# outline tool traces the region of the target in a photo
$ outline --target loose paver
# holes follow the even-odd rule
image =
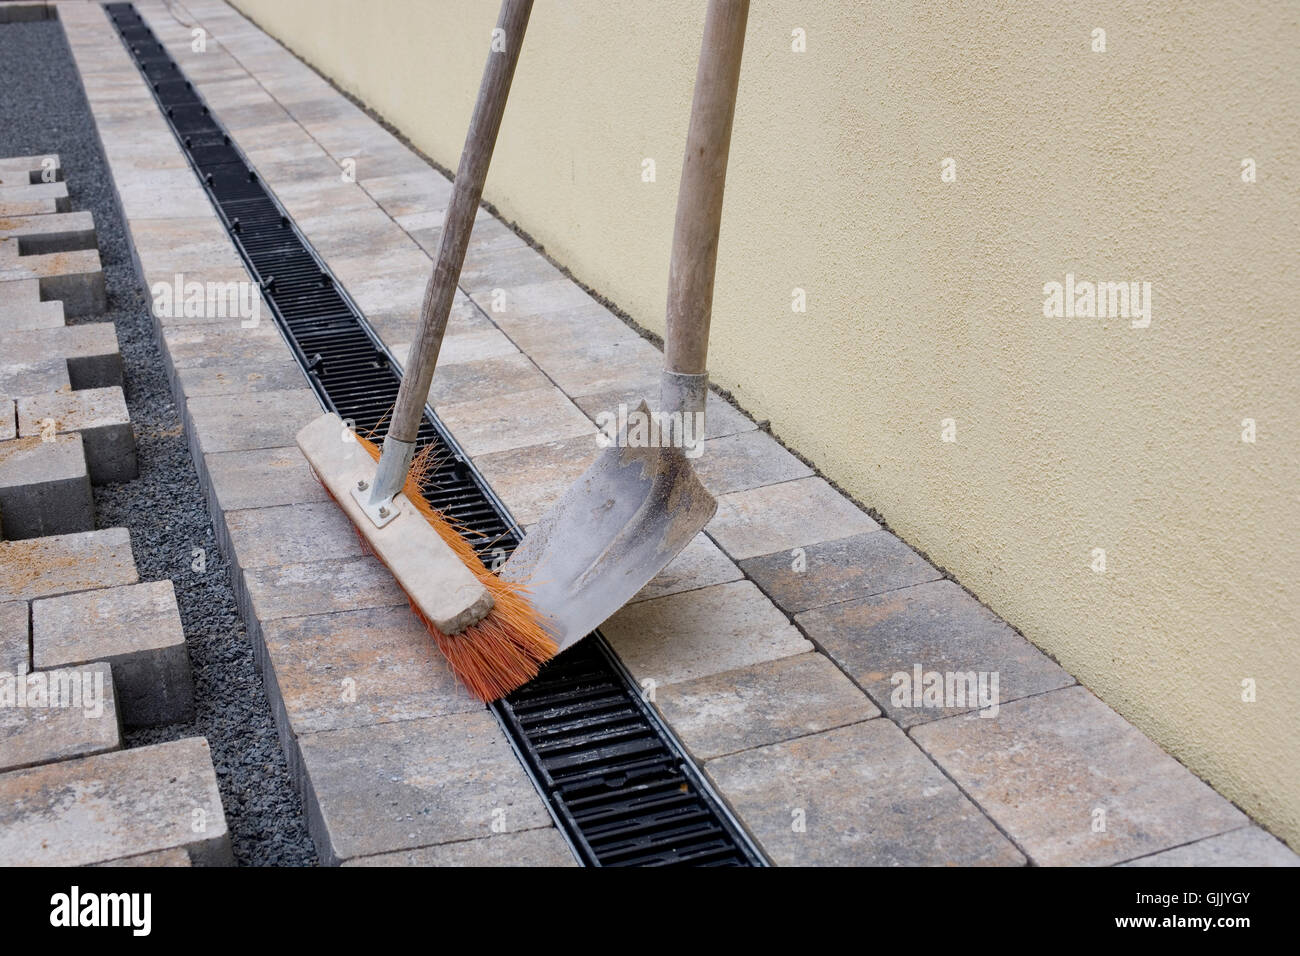
[[[113,323],[86,323],[76,325],[15,331],[6,334],[4,364],[9,365],[33,365],[59,358],[66,360],[69,379],[74,390],[123,385],[123,366]],[[11,388],[10,394],[27,394]]]
[[[105,661],[112,665],[122,721],[129,726],[155,726],[187,720],[193,713],[193,689],[189,656],[172,583],[165,580],[35,600],[32,605],[32,642],[34,668],[73,667],[93,661]]]
[[[71,212],[19,217],[7,217],[0,220],[0,241],[17,240],[20,255],[47,254],[67,251],[97,249],[96,232],[92,213],[88,211]]]
[[[60,435],[51,433],[48,437],[37,436],[0,442],[0,532],[8,539],[29,538],[91,530],[94,526],[94,505],[82,436],[76,433]]]
[[[740,561],[741,568],[786,611],[793,613],[939,579],[942,575],[891,533],[876,531],[847,538],[818,543]]]
[[[112,528],[85,532],[12,541],[0,541],[0,602],[27,600],[47,596],[134,583],[138,581],[128,530],[124,528]]]
[[[93,663],[77,667],[36,672],[25,677],[0,674],[0,699],[5,699],[5,705],[0,707],[0,773],[120,749],[122,743],[110,666],[105,663]]]
[[[1072,677],[952,581],[936,581],[809,611],[795,617],[804,632],[873,697],[896,722],[905,727],[971,710],[982,709],[1074,684]],[[935,688],[933,697],[925,692],[927,687]],[[981,700],[978,689],[988,690]]]
[[[19,255],[19,239],[0,240],[0,292],[8,282],[34,279],[38,281],[41,299],[62,301],[66,314],[74,316],[102,313],[106,307],[106,290],[101,262],[97,249],[84,249],[42,254]]]
[[[352,859],[344,863],[345,867],[381,866],[388,867],[574,867],[578,865],[565,841],[553,826],[499,835]]]
[[[115,386],[19,398],[17,403],[19,432],[24,437],[43,436],[56,433],[75,433],[80,435],[84,445],[85,461],[92,483],[101,484],[133,480],[138,474],[135,438],[122,388]]]
[[[62,301],[43,301],[32,303],[20,303],[0,305],[0,331],[9,332],[64,327],[66,322]]]
[[[0,393],[17,396],[48,393],[71,388],[67,361],[61,358],[14,364],[0,364]]]
[[[66,182],[58,182],[46,183],[38,182],[13,185],[0,185],[0,217],[40,215],[70,211],[70,201]]]
[[[230,843],[207,741],[201,737],[101,754],[0,774],[0,858],[10,865],[77,866],[162,850],[184,848],[199,865],[231,865]]]
[[[324,858],[331,864],[358,857],[548,826],[550,817],[490,712],[482,708],[474,712],[370,725],[301,736],[298,743],[307,779],[309,825]]]
[[[25,675],[30,669],[30,639],[29,606],[25,601],[9,601],[0,604],[0,674]]]
[[[753,665],[657,689],[654,702],[692,754],[702,760],[839,727],[879,716],[880,710],[822,654],[808,653]]]
[[[892,722],[876,719],[718,758],[706,763],[706,771],[770,857],[777,865],[938,866],[969,865],[1022,865],[1025,860],[1015,847]]]
[[[1257,826],[1247,826],[1222,834],[1130,861],[1120,866],[1129,867],[1300,867],[1300,857],[1281,842]]]
[[[1083,687],[1074,686],[1004,705],[992,720],[973,713],[920,725],[911,731],[914,740],[1040,865],[1110,864],[1166,849],[1242,826],[1248,822],[1245,816]]]
[[[800,654],[813,648],[779,610],[766,600],[751,581],[737,581],[626,605],[604,624],[601,629],[637,680],[652,680],[659,686],[706,676],[763,661]]]
[[[273,680],[267,680],[282,731],[295,736],[350,727],[482,711],[483,705],[461,686],[431,640],[427,630],[405,604],[267,621],[261,630]]]
[[[732,558],[740,560],[879,530],[877,523],[819,477],[808,477],[719,496],[717,512],[708,525],[707,531]]]

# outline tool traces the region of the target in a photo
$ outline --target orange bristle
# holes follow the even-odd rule
[[[543,626],[539,614],[528,601],[526,585],[503,580],[484,565],[473,546],[450,521],[427,502],[420,487],[421,480],[434,465],[431,445],[414,460],[402,492],[494,598],[494,607],[484,619],[457,635],[444,635],[411,603],[412,609],[423,622],[459,680],[481,701],[490,702],[508,694],[536,676],[541,666],[557,653],[557,646]],[[373,442],[358,434],[357,439],[372,458],[378,460],[381,448]]]

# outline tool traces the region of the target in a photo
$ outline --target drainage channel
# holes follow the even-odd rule
[[[648,703],[598,631],[548,664],[533,682],[491,707],[580,862],[594,866],[679,865],[767,865],[763,858]],[[401,377],[390,353],[131,3],[110,3],[103,6],[146,80],[292,349],[321,403],[364,433],[377,432],[396,399]],[[417,438],[421,448],[433,444],[438,465],[423,488],[432,505],[481,536],[480,554],[508,554],[522,536],[521,529],[429,407]]]

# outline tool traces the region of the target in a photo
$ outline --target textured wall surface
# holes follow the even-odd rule
[[[1145,732],[1292,844],[1300,848],[1300,636],[1295,584],[1300,577],[1298,301],[1300,194],[1300,7],[1284,2],[938,3],[764,0],[751,13],[724,214],[710,371],[745,407],[923,550]],[[703,7],[697,0],[543,2],[536,9],[485,195],[584,281],[661,333],[672,219]],[[455,167],[497,6],[493,0],[234,0],[238,7],[447,167]],[[1151,283],[1150,325],[1136,329],[1129,318],[1044,317],[1044,285],[1079,280]],[[807,312],[792,312],[793,289],[806,290]],[[1245,418],[1256,421],[1257,442],[1241,441]],[[806,52],[791,51],[794,29],[806,31]],[[1245,158],[1255,160],[1257,182],[1242,182]],[[942,181],[943,159],[955,160],[956,181]],[[944,419],[954,421],[956,442],[941,441]],[[642,181],[644,159],[655,160],[656,181]],[[1242,701],[1246,678],[1256,681],[1256,701]],[[1094,570],[1094,549],[1105,549],[1105,573]],[[1092,50],[1097,27],[1105,30],[1105,52]]]

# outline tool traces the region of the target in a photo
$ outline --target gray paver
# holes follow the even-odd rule
[[[270,620],[336,611],[406,605],[407,598],[390,573],[376,557],[362,556],[248,569],[244,571],[244,588],[249,600],[251,617],[264,626]]]
[[[228,396],[207,396],[190,399],[186,404],[191,436],[191,447],[197,462],[210,453],[249,449],[282,447],[293,444],[295,435],[302,427],[321,414],[320,404],[311,390],[304,387],[300,389],[250,393],[233,399]]]
[[[231,847],[208,745],[204,738],[187,739],[80,758],[0,775],[0,858],[12,865],[71,866],[100,862],[166,849],[186,848],[197,865],[232,865]]]
[[[20,398],[17,404],[19,433],[25,437],[38,436],[50,432],[80,434],[84,446],[85,461],[92,483],[101,484],[133,480],[138,474],[135,437],[122,388],[113,386]]]
[[[30,671],[30,629],[28,604],[24,601],[9,601],[0,604],[0,673],[23,675]]]
[[[468,454],[472,457],[589,434],[595,445],[595,430],[590,422],[559,389],[549,386],[538,390],[510,393],[479,401],[441,405],[438,414]]]
[[[138,580],[128,532],[124,527],[14,541],[0,541],[0,601],[30,600],[40,597],[133,583]]]
[[[777,865],[938,866],[967,865],[1023,865],[1024,857],[896,726],[886,720],[872,720],[708,761],[707,773]]]
[[[110,666],[105,663],[92,663],[80,667],[39,672],[22,677],[0,676],[0,699],[21,693],[28,703],[24,707],[12,702],[0,707],[0,773],[48,763],[120,749],[122,743]],[[55,697],[63,702],[53,706]],[[16,685],[26,683],[25,691]]]
[[[16,405],[15,401],[0,392],[0,442],[7,442],[17,437],[17,426]]]
[[[24,395],[54,392],[62,388],[67,389],[71,388],[67,361],[61,358],[57,358],[19,364],[0,364],[0,394],[17,395]]]
[[[66,323],[62,301],[43,301],[31,303],[6,303],[0,306],[0,331],[8,332],[63,327]]]
[[[1280,841],[1257,826],[1247,826],[1216,836],[1120,864],[1125,867],[1300,867],[1300,857]]]
[[[665,566],[663,570],[634,596],[629,603],[651,599],[685,591],[738,580],[743,577],[739,568],[704,534],[700,533],[675,557]]]
[[[482,711],[483,705],[459,684],[420,622],[405,604],[266,621],[262,628],[265,650],[273,671],[275,707],[282,731],[294,736],[358,726]]]
[[[341,865],[347,867],[443,867],[574,867],[578,865],[566,843],[554,827],[495,835],[490,837],[352,859]]]
[[[627,605],[602,625],[602,630],[637,680],[651,679],[661,686],[809,651],[812,647],[778,609],[765,599],[751,581],[737,581]]]
[[[783,608],[793,613],[939,579],[941,574],[893,535],[883,530],[739,561],[741,568]]]
[[[67,316],[78,316],[102,313],[106,307],[106,288],[98,250],[85,249],[45,254],[18,255],[18,240],[0,241],[0,291],[10,281],[33,279],[38,281],[42,299],[62,301]]]
[[[33,663],[36,668],[75,666],[93,661],[106,661],[112,665],[121,716],[127,726],[155,726],[186,720],[193,714],[193,689],[189,656],[172,582],[167,580],[84,592],[34,601],[32,605],[32,639]]]
[[[536,522],[586,469],[601,451],[591,434],[558,441],[548,442],[481,456],[474,459],[475,465],[521,524],[525,526]]]
[[[190,398],[214,395],[239,396],[250,392],[288,390],[302,387],[305,382],[304,374],[296,363],[281,361],[234,365],[221,365],[179,368],[175,373],[184,395]]]
[[[717,512],[706,530],[732,558],[743,559],[879,530],[876,522],[818,477],[808,477],[719,496]]]
[[[7,539],[31,538],[91,530],[94,526],[94,506],[82,437],[77,433],[53,436],[51,441],[42,437],[20,438],[0,443],[0,530]]]
[[[1073,678],[952,581],[937,581],[802,613],[795,618],[806,634],[849,673],[903,727],[979,708],[977,699],[954,707],[931,707],[924,699],[925,676],[917,689],[914,669],[920,667],[922,674],[990,674],[985,685],[999,704],[1074,684]],[[989,681],[997,673],[996,689]]]
[[[66,358],[69,379],[74,389],[105,387],[123,385],[123,366],[113,323],[85,323],[61,327],[14,331],[6,334],[5,365],[35,365],[57,358]],[[10,394],[23,394],[12,389]]]
[[[879,716],[880,710],[823,655],[808,652],[657,689],[655,703],[691,753],[701,760],[839,727]]]
[[[703,454],[696,460],[695,465],[705,486],[716,496],[809,476],[813,471],[780,446],[771,436],[759,431],[751,431],[705,441]]]
[[[912,730],[912,737],[1040,865],[1105,865],[1162,850],[1245,825],[1246,817],[1083,687],[1075,686],[1004,705],[995,719],[971,714],[923,724]]]
[[[308,780],[307,801],[309,825],[323,861],[330,863],[404,849],[495,835],[494,825],[506,832],[549,826],[551,819],[492,716],[484,708],[475,712],[381,724],[305,735],[298,742]]]
[[[238,570],[314,562],[358,556],[362,553],[362,546],[355,530],[342,510],[331,501],[234,511],[226,514],[226,523],[233,548],[233,559]]]
[[[482,401],[512,392],[529,391],[547,386],[549,382],[527,356],[517,352],[513,354],[444,366],[439,364],[430,392],[430,400],[437,409],[446,404]]]
[[[0,221],[0,241],[14,239],[19,240],[19,250],[22,255],[55,253],[63,251],[97,249],[95,226],[92,213],[88,211],[73,212],[21,217],[8,217]]]

